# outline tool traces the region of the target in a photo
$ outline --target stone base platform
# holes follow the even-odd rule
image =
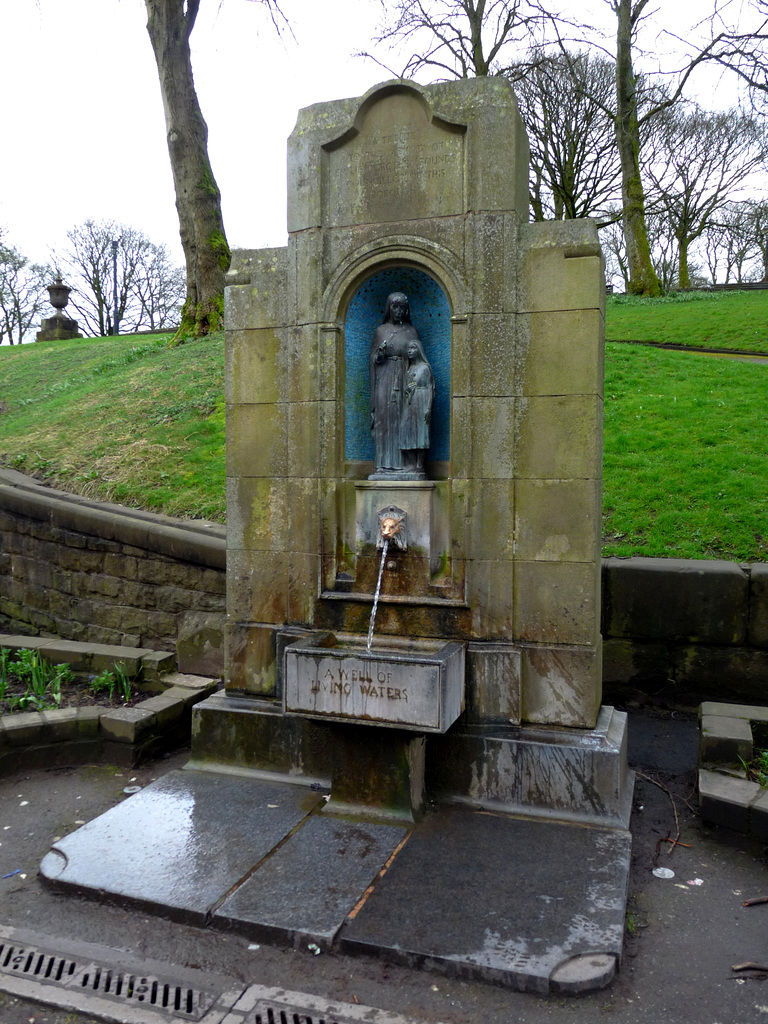
[[[232,930],[261,942],[365,954],[539,993],[577,993],[606,986],[615,974],[621,954],[631,842],[628,830],[532,819],[460,807],[441,807],[413,826],[329,814],[322,789],[269,778],[190,769],[174,772],[57,842],[41,863],[42,878],[60,890],[143,909],[202,926]]]

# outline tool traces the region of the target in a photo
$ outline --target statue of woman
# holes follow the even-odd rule
[[[429,369],[418,333],[411,323],[408,299],[403,293],[395,292],[387,297],[383,323],[374,332],[370,355],[371,430],[374,442],[374,472],[370,479],[397,479],[414,470],[407,468],[403,455],[401,433],[409,367],[408,347],[415,344],[417,355]]]
[[[407,355],[409,364],[400,432],[400,446],[406,471],[426,477],[425,466],[426,456],[430,442],[430,427],[432,407],[434,398],[434,380],[431,368],[421,352],[421,347],[415,340],[408,344]]]

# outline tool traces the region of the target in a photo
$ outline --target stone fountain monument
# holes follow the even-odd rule
[[[194,818],[195,861],[205,892],[154,889],[131,865],[118,885],[76,866],[77,833],[53,850],[43,871],[52,883],[112,892],[118,897],[268,939],[370,952],[541,991],[575,991],[608,983],[620,957],[628,866],[632,777],[626,767],[626,716],[601,705],[600,556],[604,276],[596,229],[592,221],[528,222],[528,144],[512,90],[502,79],[476,79],[424,87],[401,81],[386,82],[363,96],[303,109],[289,141],[288,246],[235,253],[226,294],[228,601],[226,689],[195,707],[192,760],[185,771],[130,801],[162,801],[166,819],[171,796]],[[147,839],[147,856],[157,857],[158,843]],[[173,877],[172,852],[161,876]]]

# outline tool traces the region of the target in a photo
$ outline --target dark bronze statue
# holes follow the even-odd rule
[[[408,299],[403,293],[395,292],[388,296],[383,323],[375,330],[370,355],[371,424],[375,455],[374,460],[375,470],[370,479],[425,479],[426,456],[430,441],[429,431],[434,393],[434,379],[417,331],[411,322]]]

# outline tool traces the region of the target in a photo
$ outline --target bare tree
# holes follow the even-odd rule
[[[209,159],[207,143],[208,130],[197,98],[191,65],[190,40],[200,6],[200,0],[145,0],[148,17],[147,26],[157,66],[167,129],[167,141],[174,183],[181,240],[186,262],[186,292],[180,334],[204,335],[220,327],[223,314],[224,275],[230,264],[230,250],[224,230],[220,194]],[[276,0],[257,0],[268,8],[276,28],[280,14]]]
[[[714,11],[701,24],[708,32],[705,44],[709,61],[717,64],[726,71],[734,74],[746,89],[754,105],[764,110],[768,108],[768,0],[748,0],[736,3],[731,0],[715,0]],[[674,37],[685,46],[691,46],[691,40]]]
[[[140,255],[140,265],[134,285],[134,329],[163,330],[176,329],[179,323],[186,292],[184,271],[173,264],[165,246],[150,244]]]
[[[543,30],[550,18],[537,0],[380,0],[385,13],[385,26],[375,41],[393,44],[403,41],[415,47],[399,76],[410,77],[423,68],[435,69],[439,74],[451,78],[482,77],[503,74],[511,68],[513,61],[505,59],[511,47],[529,48],[538,30]]]
[[[514,65],[508,74],[514,85],[529,139],[531,154],[531,204],[535,220],[603,216],[619,194],[620,169],[614,133],[614,119],[610,112],[615,92],[614,64],[605,58],[585,52],[574,54],[556,52],[539,59],[533,56],[521,65]]]
[[[652,265],[655,273],[660,283],[662,293],[667,293],[672,290],[679,281],[679,255],[675,237],[663,211],[650,211],[647,216],[647,228]]]
[[[724,266],[724,283],[729,283],[733,278],[737,284],[752,277],[761,255],[760,246],[755,234],[752,213],[754,204],[749,201],[728,203],[707,227],[702,236],[702,247],[713,284],[717,284],[720,267]]]
[[[0,237],[0,345],[6,338],[9,344],[21,344],[30,330],[39,325],[49,300],[46,290],[46,281],[50,276],[49,268],[31,262],[15,248],[4,245]]]
[[[663,213],[677,242],[679,263],[679,284],[681,288],[691,287],[688,263],[690,245],[699,238],[716,216],[743,186],[750,172],[762,164],[768,152],[768,136],[755,119],[736,112],[710,113],[696,106],[669,108],[659,119],[656,129],[663,159],[650,165],[648,173],[655,190],[654,202]]]
[[[173,267],[164,246],[154,245],[141,231],[110,221],[96,222],[89,220],[67,232],[69,248],[54,253],[54,262],[73,289],[69,302],[85,329],[93,335],[107,335],[113,331],[116,317],[119,324],[131,331],[143,328],[158,329],[178,324],[180,303],[183,298],[183,290],[179,284],[179,269]],[[117,295],[114,291],[114,256],[117,260]],[[117,242],[116,250],[113,254],[113,242]]]
[[[608,210],[609,216],[600,227],[600,241],[606,264],[606,284],[611,284],[614,279],[618,277],[622,278],[625,293],[629,291],[629,269],[626,252],[626,244],[621,224],[621,210],[614,207]]]
[[[747,202],[750,229],[761,264],[759,281],[768,282],[768,202],[764,200],[751,200]]]

